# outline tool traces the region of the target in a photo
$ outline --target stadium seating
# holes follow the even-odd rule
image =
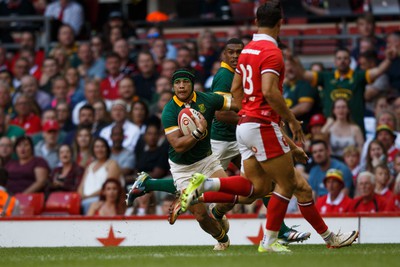
[[[36,193],[24,194],[20,193],[15,195],[15,198],[19,201],[20,215],[26,216],[37,215],[41,214],[43,210],[44,206],[45,199],[44,197],[44,193]]]
[[[237,24],[241,24],[241,23],[250,21],[254,20],[255,14],[255,7],[254,2],[231,2],[230,5],[231,12],[233,17]]]
[[[383,30],[386,34],[391,33],[396,31],[400,31],[400,25],[388,25],[390,26],[383,27]]]
[[[302,41],[301,53],[306,55],[311,54],[320,54],[324,55],[328,54],[329,55],[333,53],[338,46],[338,41],[331,38],[327,39],[320,39],[319,36],[327,36],[336,35],[340,33],[337,27],[331,27],[329,28],[315,28],[305,29],[301,32],[303,36],[311,37],[315,37],[315,39],[307,40]]]
[[[359,34],[358,31],[357,26],[355,25],[351,25],[353,26],[349,26],[347,32],[349,34]],[[382,34],[384,30],[384,27],[376,26],[375,29],[375,33],[378,34]]]
[[[196,35],[191,33],[165,33],[164,36],[164,38],[168,40],[175,39],[179,39],[186,40],[194,38],[196,38]]]
[[[79,194],[74,192],[52,192],[49,196],[46,202],[44,211],[43,211],[42,215],[76,215],[80,214],[80,204],[81,200]]]

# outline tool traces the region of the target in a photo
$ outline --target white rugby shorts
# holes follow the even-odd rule
[[[237,141],[229,141],[231,142],[225,141],[215,140],[211,139],[211,146],[213,154],[219,159],[222,166],[225,171],[227,169],[229,164],[233,158],[237,157],[240,153],[239,151],[239,147]]]
[[[209,177],[217,171],[219,170],[223,170],[219,160],[212,154],[211,155],[195,163],[188,165],[184,165],[175,163],[170,160],[169,159],[170,169],[176,188],[180,192],[188,186],[190,179],[193,174],[198,172],[203,174],[207,177]]]

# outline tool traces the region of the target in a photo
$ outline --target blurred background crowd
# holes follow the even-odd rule
[[[188,68],[196,74],[195,91],[209,92],[214,75],[220,66],[223,44],[231,38],[239,38],[246,44],[251,40],[254,27],[252,20],[254,10],[261,1],[196,0],[143,1],[58,0],[53,2],[44,0],[1,0],[0,5],[0,200],[7,201],[2,192],[16,197],[14,214],[26,215],[58,213],[50,204],[58,198],[79,201],[77,211],[64,213],[107,216],[122,215],[166,214],[175,196],[157,192],[138,198],[133,209],[126,210],[124,203],[126,190],[134,181],[138,172],[145,171],[154,178],[161,179],[169,175],[168,146],[160,119],[163,108],[173,97],[171,82],[172,73],[179,68]],[[307,139],[303,149],[311,156],[308,164],[296,166],[308,180],[313,189],[318,209],[323,213],[336,212],[381,212],[400,211],[400,84],[400,54],[390,58],[390,66],[373,82],[368,81],[368,71],[379,66],[388,58],[388,48],[400,53],[400,31],[399,14],[395,9],[381,16],[374,14],[374,4],[382,1],[322,1],[282,1],[288,26],[282,30],[281,47],[286,60],[284,95],[287,103],[298,119],[302,120]],[[232,213],[266,213],[259,201],[250,206],[238,205]],[[27,206],[37,198],[42,207],[38,210]],[[308,81],[304,77],[305,71],[313,71],[315,79]],[[294,200],[288,211],[296,214],[297,208]],[[239,172],[233,165],[228,170],[231,175]],[[50,25],[42,24],[43,16],[49,17]],[[398,8],[400,3],[396,0],[387,2]],[[306,39],[308,31],[314,40]]]

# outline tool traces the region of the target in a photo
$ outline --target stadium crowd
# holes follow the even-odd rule
[[[25,30],[15,42],[21,47],[16,51],[8,50],[0,45],[0,201],[5,205],[8,194],[13,195],[43,192],[46,197],[55,191],[76,192],[81,196],[81,214],[107,216],[122,214],[130,215],[167,214],[166,208],[174,199],[171,195],[156,192],[137,198],[133,209],[125,209],[124,196],[129,186],[134,182],[137,173],[144,171],[154,178],[161,179],[169,176],[168,145],[161,122],[161,114],[165,105],[173,98],[171,79],[175,70],[182,68],[190,69],[196,76],[195,91],[209,92],[214,75],[220,66],[222,45],[210,28],[200,33],[197,42],[189,41],[173,45],[164,38],[161,27],[149,27],[144,45],[136,45],[130,41],[137,38],[135,31],[116,10],[110,13],[102,33],[77,42],[84,21],[82,5],[68,0],[60,0],[46,6],[40,1],[20,0],[0,4],[0,14],[10,14],[11,10],[19,10],[16,14],[25,15],[42,12],[60,21],[57,34],[57,43],[49,52],[39,49],[35,33]],[[308,180],[313,190],[317,207],[321,213],[340,212],[400,212],[400,99],[400,32],[389,33],[383,39],[376,36],[374,16],[366,14],[356,19],[360,39],[351,51],[341,47],[334,54],[334,70],[326,69],[319,61],[311,65],[310,70],[305,70],[297,56],[285,45],[281,44],[286,66],[284,93],[287,105],[299,120],[303,121],[303,130],[308,136],[303,148],[310,156],[309,163],[295,166]],[[262,203],[258,201],[253,206],[237,205],[232,213],[263,213]],[[246,44],[251,38],[233,26],[226,39],[239,38]],[[227,168],[230,175],[236,174],[240,171],[232,164]],[[298,210],[294,200],[288,211],[296,214]],[[18,205],[14,199],[10,205]]]

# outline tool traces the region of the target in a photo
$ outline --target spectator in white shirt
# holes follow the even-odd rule
[[[85,82],[84,91],[85,100],[82,101],[76,104],[72,112],[72,122],[76,125],[80,124],[79,123],[79,116],[80,110],[85,104],[91,105],[100,100],[102,100],[99,84],[97,81],[93,80],[89,80]],[[106,105],[108,111],[109,110],[111,106],[111,101],[105,100],[104,101]]]
[[[45,16],[53,17],[63,23],[70,25],[73,29],[76,36],[79,34],[84,21],[84,14],[82,6],[80,4],[70,0],[60,0],[52,3],[47,6],[45,12]]]
[[[117,124],[122,125],[124,134],[124,139],[122,145],[124,148],[130,151],[134,151],[137,142],[140,136],[140,131],[139,127],[134,124],[127,119],[127,109],[125,101],[118,99],[113,102],[111,110],[111,117],[114,122],[108,126],[102,129],[100,133],[100,137],[106,139],[110,147],[112,146],[111,133],[113,127]]]

